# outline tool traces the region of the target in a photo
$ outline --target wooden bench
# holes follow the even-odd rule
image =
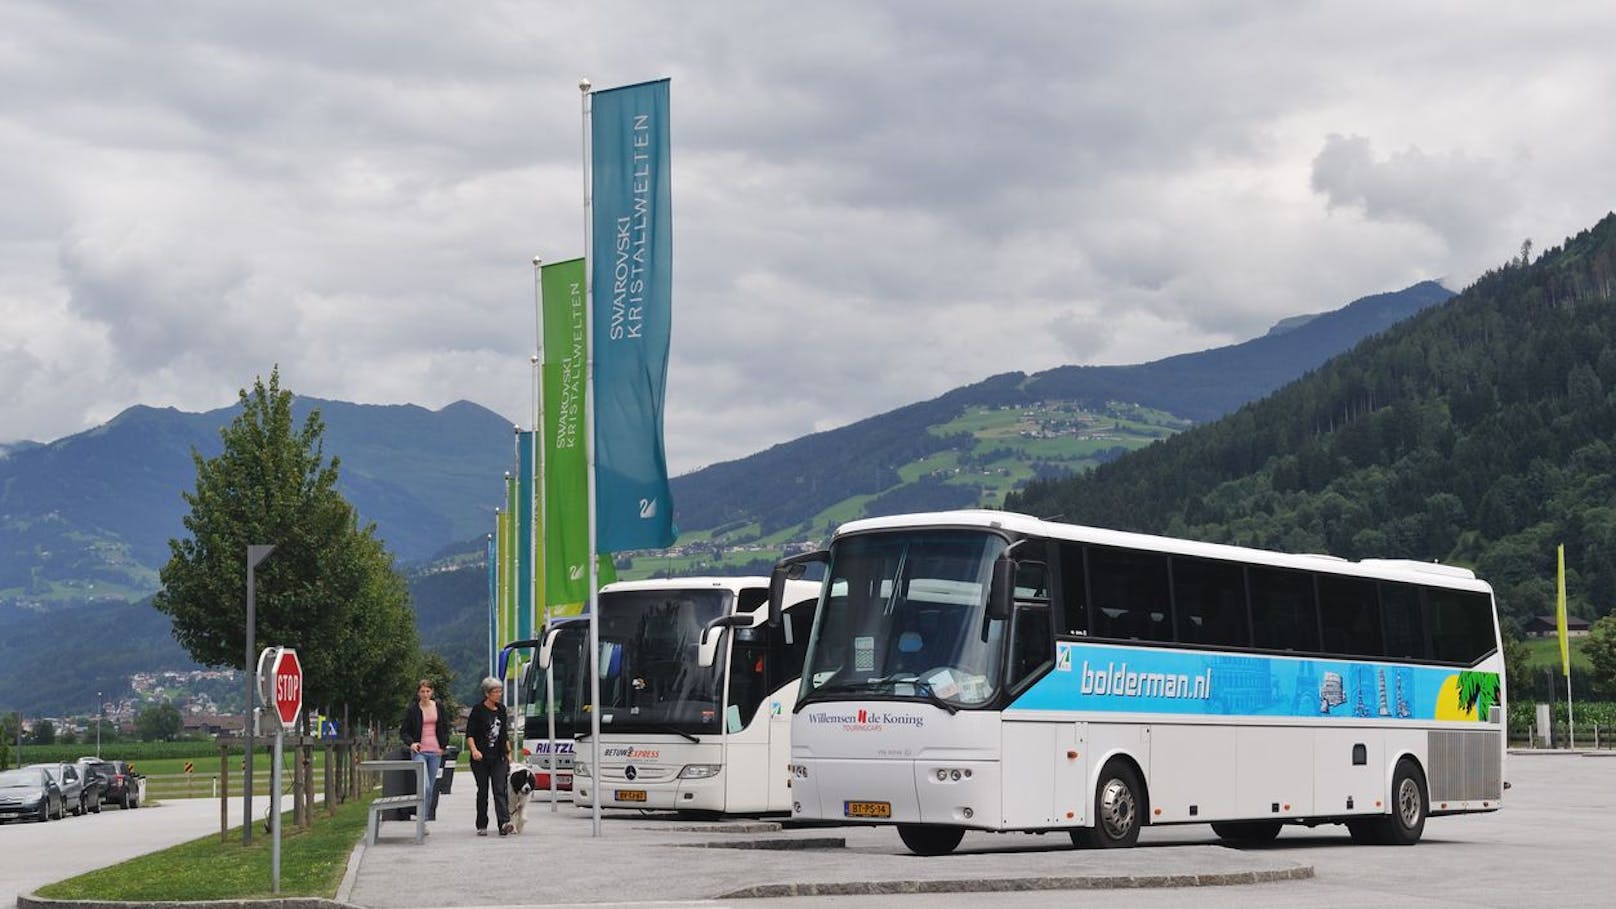
[[[374,799],[369,806],[365,843],[375,845],[378,839],[380,816],[382,812],[393,809],[414,808],[416,825],[415,842],[419,844],[425,842],[425,803],[427,790],[426,765],[424,761],[404,760],[375,760],[360,762],[360,770],[379,772],[409,770],[416,776],[415,794],[386,796]]]

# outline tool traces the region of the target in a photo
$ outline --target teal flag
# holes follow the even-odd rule
[[[517,495],[515,516],[517,527],[515,584],[516,588],[516,621],[513,633],[516,639],[531,639],[534,631],[535,588],[541,586],[535,573],[540,568],[534,560],[535,544],[539,531],[537,524],[536,478],[538,471],[536,443],[536,433],[519,431],[516,433],[518,456]]]
[[[665,388],[670,340],[672,258],[668,80],[662,80],[593,93],[591,106],[592,194],[593,201],[591,282],[593,296],[594,408],[597,544],[601,553],[669,547],[676,540],[663,437]]]

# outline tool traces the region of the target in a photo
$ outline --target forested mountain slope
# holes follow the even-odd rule
[[[952,452],[968,457],[986,454],[980,440],[960,431],[938,430],[974,407],[1027,407],[1043,402],[1063,402],[1099,412],[1112,402],[1127,402],[1193,421],[1211,420],[1282,386],[1371,335],[1453,295],[1432,280],[1399,291],[1364,297],[1336,310],[1289,320],[1268,335],[1238,344],[1129,366],[1061,367],[1032,375],[1010,372],[832,430],[808,435],[738,460],[714,465],[673,479],[676,521],[683,531],[756,524],[761,537],[809,521],[853,497],[890,495],[916,483],[902,476],[905,466],[935,455]],[[932,498],[919,503],[922,507],[961,507],[981,503],[981,494],[955,488],[962,497],[954,501]]]
[[[1406,557],[1469,564],[1495,585],[1504,612],[1517,620],[1552,611],[1555,544],[1565,543],[1572,611],[1592,618],[1610,611],[1616,582],[1616,252],[1616,214],[1531,261],[1517,260],[1489,272],[1452,300],[1381,333],[1274,394],[1215,422],[1158,442],[1079,477],[1034,483],[1007,499],[1006,508],[1083,523],[1294,551],[1326,552],[1346,557]]]

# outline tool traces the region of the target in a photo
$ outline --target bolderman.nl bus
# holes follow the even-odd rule
[[[1343,824],[1356,842],[1413,844],[1430,816],[1491,811],[1500,807],[1505,742],[1503,665],[1492,589],[1468,570],[1428,563],[1288,554],[1055,523],[1001,511],[965,511],[865,519],[840,527],[827,551],[785,559],[774,570],[778,584],[816,560],[827,565],[792,725],[790,774],[794,818],[893,824],[912,852],[937,855],[955,849],[966,831],[1067,831],[1080,846],[1130,846],[1147,825],[1208,823],[1223,839],[1270,840],[1287,824]]]

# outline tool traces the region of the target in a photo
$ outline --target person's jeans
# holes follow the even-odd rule
[[[476,828],[480,830],[488,828],[488,815],[487,808],[489,792],[492,787],[495,813],[498,826],[502,828],[509,820],[508,798],[509,786],[509,766],[507,761],[500,759],[495,761],[484,762],[474,760],[469,763],[477,786],[476,807]]]
[[[426,804],[426,820],[431,821],[435,820],[435,816],[437,804],[437,782],[443,761],[443,754],[439,752],[412,752],[412,760],[426,762],[427,793]]]

